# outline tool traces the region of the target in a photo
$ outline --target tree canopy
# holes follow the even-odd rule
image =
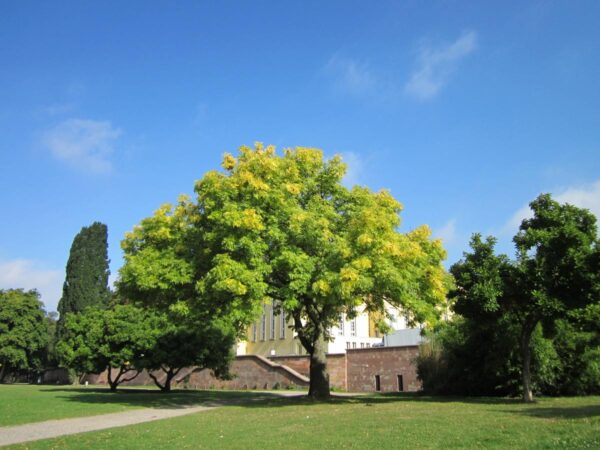
[[[8,374],[13,372],[34,369],[40,369],[43,361],[44,355],[49,338],[49,332],[48,325],[45,319],[45,313],[37,291],[25,291],[21,289],[11,289],[7,290],[0,290],[0,382],[3,382]]]
[[[102,308],[107,306],[111,296],[110,290],[108,286],[109,266],[107,237],[107,226],[101,223],[95,222],[88,227],[83,227],[73,240],[66,268],[66,276],[63,288],[63,294],[58,304],[59,320],[57,327],[57,334],[61,337],[67,313],[79,313],[92,306]]]
[[[542,323],[546,332],[551,332],[557,320],[567,318],[569,312],[597,304],[600,300],[600,246],[597,235],[596,218],[587,210],[556,202],[546,193],[529,203],[534,216],[523,221],[514,239],[517,250],[517,259],[511,262],[505,255],[494,255],[494,238],[488,238],[484,243],[479,235],[475,235],[471,241],[472,253],[466,253],[463,259],[451,267],[457,287],[450,295],[456,301],[455,310],[474,325],[471,330],[480,330],[489,337],[490,331],[502,326],[506,333],[506,340],[510,337],[510,328],[516,326],[516,341],[520,350],[523,399],[530,402],[533,398],[531,381],[532,339],[537,326]],[[563,328],[569,325],[564,321]]]
[[[123,244],[125,264],[121,271],[120,291],[132,299],[147,300],[184,313],[196,310],[211,311],[216,317],[228,317],[242,329],[255,318],[265,302],[272,302],[290,318],[301,342],[311,356],[310,396],[321,398],[330,395],[325,355],[330,326],[336,324],[341,313],[353,316],[360,305],[365,305],[366,311],[385,314],[385,301],[402,308],[411,323],[431,323],[436,321],[445,301],[446,275],[441,263],[445,256],[440,240],[430,240],[430,231],[425,225],[407,233],[399,232],[401,206],[387,191],[373,192],[364,187],[345,188],[341,181],[346,169],[340,157],[325,160],[320,150],[308,148],[287,149],[280,157],[273,147],[256,144],[254,148],[242,147],[238,157],[228,154],[223,159],[224,172],[212,170],[196,183],[197,202],[182,197],[175,208],[166,205],[128,234]]]
[[[57,346],[57,351],[65,365],[76,370],[81,374],[88,373],[100,373],[106,370],[111,390],[115,390],[121,383],[135,378],[143,368],[141,362],[149,351],[154,347],[161,332],[166,326],[165,320],[149,311],[130,305],[115,305],[114,308],[104,310],[92,307],[79,314],[68,313],[64,324],[65,330],[64,336]]]

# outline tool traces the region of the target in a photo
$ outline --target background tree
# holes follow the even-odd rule
[[[114,391],[121,383],[132,380],[143,370],[143,358],[155,345],[165,322],[151,312],[131,305],[117,305],[113,308],[105,310],[90,308],[79,314],[68,313],[66,318],[64,339],[58,343],[57,350],[64,364],[68,367],[77,370],[79,374],[90,373],[100,373],[107,369],[109,388]]]
[[[228,325],[217,320],[208,318],[204,321],[194,321],[190,324],[182,322],[176,324],[171,321],[167,321],[157,337],[155,345],[147,352],[140,364],[147,370],[150,377],[163,392],[170,392],[172,379],[185,367],[193,367],[197,370],[210,369],[214,375],[220,378],[226,378],[229,374],[229,365],[232,358],[235,341],[235,333]]]
[[[84,227],[74,238],[66,268],[66,277],[63,287],[63,294],[58,304],[59,319],[57,327],[57,334],[61,338],[67,313],[79,313],[92,306],[101,308],[105,308],[108,304],[111,294],[108,287],[109,267],[107,235],[107,226],[101,223],[95,222],[88,227]]]
[[[125,265],[121,272],[119,288],[133,299],[153,299],[157,302],[165,301],[175,309],[211,311],[218,317],[228,317],[243,330],[245,325],[255,318],[265,302],[274,302],[290,318],[302,344],[310,355],[310,396],[324,398],[330,396],[325,354],[330,327],[337,323],[340,314],[354,315],[358,306],[364,304],[368,312],[384,314],[384,301],[403,308],[411,323],[435,322],[445,298],[445,273],[441,265],[445,253],[439,241],[431,241],[428,227],[421,227],[407,234],[398,233],[400,205],[387,191],[374,193],[365,188],[346,189],[341,182],[346,167],[338,156],[326,162],[320,150],[301,148],[286,150],[283,157],[276,156],[274,148],[257,144],[254,149],[241,147],[239,160],[230,155],[225,156],[223,166],[226,172],[209,172],[196,184],[197,204],[182,200],[174,211],[167,207],[160,209],[153,218],[147,219],[124,240]]]
[[[25,291],[21,289],[10,289],[8,290],[0,290],[0,382],[4,382],[7,375],[15,372],[24,371],[40,370],[42,366],[42,358],[49,339],[47,324],[45,320],[45,313],[37,291]]]
[[[531,219],[524,220],[514,240],[517,246],[517,259],[511,262],[505,255],[494,255],[494,239],[489,237],[485,243],[478,234],[471,241],[472,251],[450,269],[457,286],[449,295],[455,302],[454,310],[462,316],[436,337],[444,350],[439,354],[423,355],[420,366],[422,377],[442,391],[449,389],[434,376],[438,367],[448,371],[447,383],[453,383],[459,393],[514,393],[516,375],[521,377],[521,391],[525,401],[532,401],[534,388],[550,393],[564,392],[565,386],[579,386],[578,391],[594,392],[599,384],[591,381],[599,368],[591,362],[598,353],[598,327],[594,320],[600,300],[600,255],[595,218],[589,211],[553,201],[549,195],[541,195],[530,204],[533,214]],[[553,336],[553,342],[544,336]]]
[[[514,239],[518,252],[518,274],[511,306],[521,326],[520,341],[523,364],[523,397],[525,401],[532,401],[531,376],[530,364],[531,358],[530,340],[536,326],[541,321],[551,324],[569,311],[597,302],[600,295],[600,244],[598,240],[595,216],[587,210],[567,204],[562,205],[552,199],[549,194],[543,194],[529,204],[534,216],[523,221],[517,234]]]

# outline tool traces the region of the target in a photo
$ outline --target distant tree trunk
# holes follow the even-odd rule
[[[0,372],[0,383],[4,383],[4,380],[7,373],[6,366],[6,364],[2,364],[2,366]]]
[[[121,383],[133,380],[141,372],[140,370],[130,369],[122,367],[119,368],[119,372],[114,380],[112,378],[112,371],[110,365],[108,368],[108,381],[110,388],[110,390],[114,392]],[[121,378],[124,374],[131,371],[135,371],[134,375],[128,378]]]
[[[171,382],[174,377],[178,374],[181,368],[176,369],[170,368],[167,369],[161,366],[161,370],[166,373],[166,377],[164,382],[162,385],[158,380],[158,379],[152,372],[148,371],[148,374],[153,381],[160,390],[164,392],[171,392]]]
[[[319,400],[324,400],[330,398],[330,391],[329,376],[327,370],[327,364],[326,355],[327,343],[324,336],[324,333],[321,332],[313,345],[313,350],[310,354],[310,378],[309,397]]]
[[[533,396],[531,384],[531,338],[536,325],[536,322],[532,320],[528,320],[523,325],[520,342],[522,358],[522,377],[523,401],[527,403],[533,402]]]

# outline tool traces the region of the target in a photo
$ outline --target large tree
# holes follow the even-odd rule
[[[58,305],[58,311],[60,315],[57,327],[57,333],[60,338],[63,332],[65,318],[68,313],[79,313],[92,306],[102,308],[107,307],[111,294],[108,286],[109,266],[107,236],[107,228],[105,224],[95,222],[91,225],[83,228],[74,238],[66,268],[66,277],[63,287],[63,293]]]
[[[44,351],[48,344],[49,337],[48,328],[42,303],[36,290],[24,291],[20,289],[10,289],[8,290],[0,290],[0,383],[4,381],[7,375],[13,372],[40,369]]]
[[[254,318],[265,302],[274,302],[291,320],[300,341],[310,355],[310,395],[315,398],[327,398],[330,392],[325,356],[330,327],[337,324],[341,313],[352,316],[360,305],[366,305],[366,311],[385,315],[384,302],[403,308],[411,324],[435,322],[445,301],[446,274],[441,264],[445,254],[440,241],[430,239],[430,231],[425,225],[407,233],[399,233],[401,205],[385,190],[375,193],[364,187],[345,188],[341,183],[346,168],[338,156],[325,161],[320,150],[305,148],[288,149],[279,157],[273,148],[257,144],[255,148],[241,147],[239,158],[227,154],[223,162],[224,171],[208,172],[196,185],[197,203],[182,199],[174,211],[168,206],[161,208],[153,218],[146,219],[124,241],[125,265],[121,272],[120,288],[125,294],[167,303],[179,310],[209,310],[219,317],[230,317],[242,327]]]

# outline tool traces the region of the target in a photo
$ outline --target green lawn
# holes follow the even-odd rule
[[[173,407],[198,404],[212,400],[224,398],[241,398],[253,394],[248,392],[186,391],[175,391],[169,394],[164,394],[158,390],[148,389],[120,389],[116,392],[110,392],[106,387],[90,387],[18,385],[0,385],[0,426],[7,426],[55,419],[88,416],[116,412],[145,407]]]
[[[97,448],[125,449],[136,448],[232,448],[236,449],[259,448],[453,448],[600,448],[600,397],[542,399],[528,406],[511,399],[451,399],[398,395],[371,395],[366,397],[338,398],[326,403],[314,403],[306,399],[274,399],[250,402],[172,419],[43,441],[28,443],[30,449],[51,448],[60,449]],[[138,407],[148,401],[152,407],[164,401],[164,395],[140,391],[118,394],[95,391],[85,396],[70,395],[71,400],[66,400],[67,389],[62,395],[55,392],[45,403],[72,404],[89,413],[91,408],[98,412],[104,397],[112,407]],[[174,401],[195,403],[205,398],[215,399],[245,394],[219,391],[205,392],[174,392]],[[114,401],[120,394],[123,400]]]

